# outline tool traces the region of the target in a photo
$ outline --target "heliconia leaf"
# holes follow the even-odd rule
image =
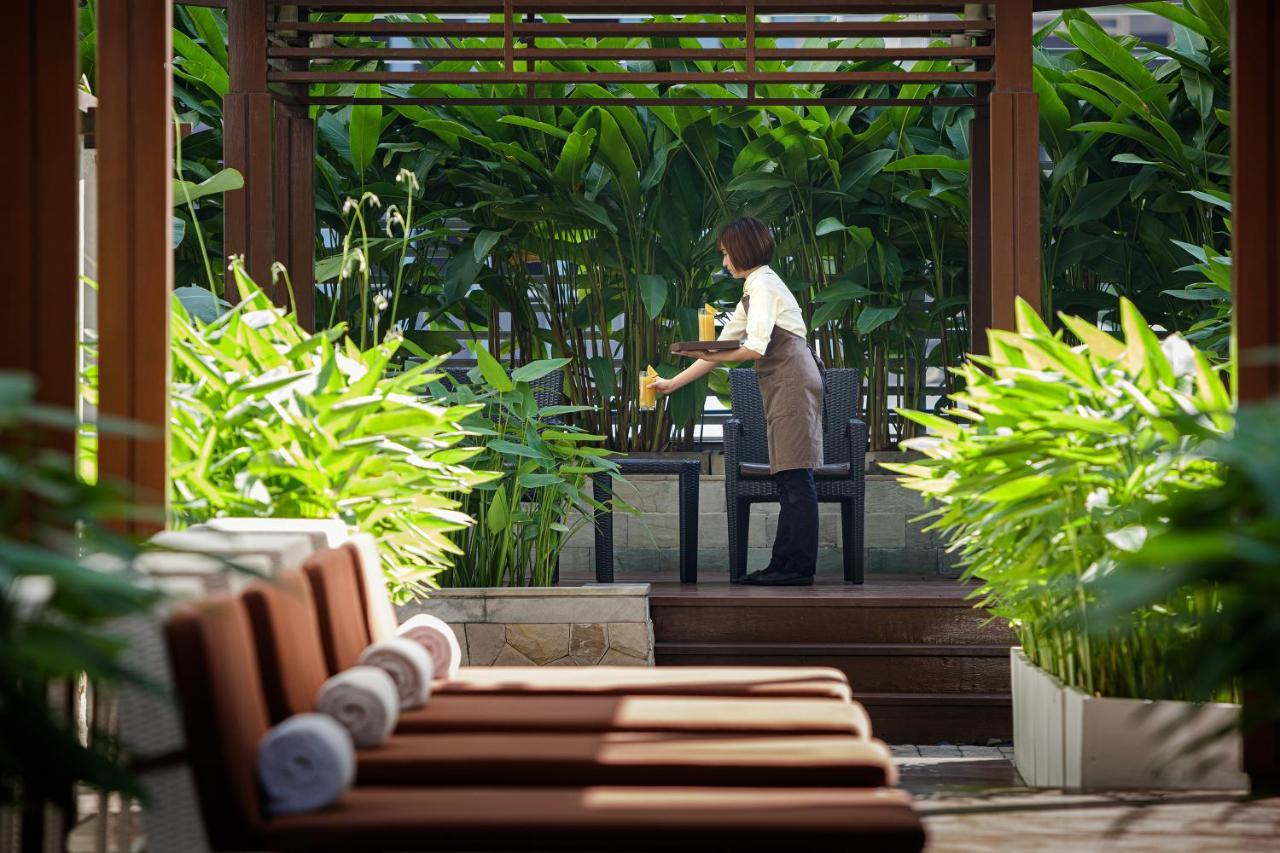
[[[502,393],[509,393],[514,389],[514,385],[506,370],[480,342],[470,340],[468,347],[476,358],[479,369],[486,382],[494,389]]]
[[[349,130],[349,139],[352,163],[356,173],[362,175],[371,163],[379,141],[382,127],[382,106],[377,104],[354,105],[351,110]],[[374,83],[367,83],[356,86],[356,98],[377,98],[382,96],[381,85]]]
[[[668,295],[668,283],[666,279],[656,274],[641,274],[637,278],[640,289],[640,295],[647,314],[650,319],[656,318],[661,312],[667,301]]]
[[[571,359],[565,358],[557,358],[553,359],[546,359],[530,362],[515,369],[511,374],[511,379],[516,382],[532,382],[563,368],[570,363]]]

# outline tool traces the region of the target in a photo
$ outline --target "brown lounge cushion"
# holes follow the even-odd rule
[[[882,787],[896,784],[895,763],[887,747],[879,741],[848,735],[786,736],[612,732],[593,734],[463,734],[394,736],[378,748],[358,751],[356,785],[461,785],[476,784],[538,786],[616,785],[662,785],[677,780],[686,785],[717,787],[755,786],[786,787]]]
[[[688,667],[654,669],[633,667],[465,667],[456,678],[435,682],[432,695],[463,693],[574,695],[585,693],[612,695],[667,695],[811,697],[849,701],[852,695],[845,674],[831,667]],[[351,667],[371,641],[367,621],[365,585],[361,582],[354,549],[347,547],[314,553],[303,566],[315,600],[328,668],[331,674]]]
[[[847,479],[850,474],[850,467],[848,463],[833,463],[822,465],[814,469],[814,479]],[[739,463],[739,476],[743,478],[768,478],[772,476],[769,464],[765,463]]]
[[[595,695],[579,692],[562,695],[511,694],[484,691],[448,693],[440,682],[426,708],[402,711],[396,733],[487,732],[587,732],[626,731],[827,734],[871,735],[871,723],[862,706],[854,702],[832,702],[825,699],[760,696],[739,697]],[[315,697],[328,674],[311,593],[300,572],[286,569],[271,583],[252,584],[243,594],[253,630],[270,718],[273,723],[312,709]],[[468,670],[463,684],[475,687],[482,672]],[[837,683],[834,693],[844,694]]]
[[[707,789],[564,789],[364,788],[350,791],[334,808],[312,814],[273,818],[263,815],[255,774],[256,746],[269,725],[250,628],[242,601],[217,595],[198,604],[178,607],[167,624],[166,633],[204,822],[214,848],[222,850],[319,850],[536,849],[684,850],[717,849],[726,844],[745,850],[765,850],[785,842],[789,849],[848,849],[919,850],[924,843],[923,831],[904,794],[890,791]]]
[[[685,784],[724,786],[767,783],[774,787],[839,785],[877,787],[893,783],[894,764],[885,746],[867,740],[868,723],[857,734],[833,734],[805,737],[745,736],[725,714],[737,709],[710,707],[685,708],[688,720],[701,720],[704,734],[652,733],[534,733],[408,734],[431,719],[432,707],[453,698],[472,703],[502,703],[507,721],[519,720],[518,700],[543,697],[434,696],[427,707],[411,714],[396,736],[381,747],[358,753],[358,785],[410,785],[465,784],[526,785],[657,784],[679,778]],[[272,720],[308,710],[324,678],[316,627],[307,605],[307,584],[294,573],[284,572],[274,586],[255,584],[243,596],[259,650],[263,686]],[[852,703],[803,700],[805,707],[792,711],[795,716],[852,722],[847,714],[825,715],[823,710],[852,711]],[[560,708],[571,719],[577,712],[571,706],[583,701],[639,698],[582,695],[563,698]],[[745,720],[762,720],[763,710],[746,711]],[[675,713],[664,714],[667,725],[675,725]],[[769,700],[745,699],[739,705]],[[489,712],[490,719],[500,718],[501,712]],[[658,696],[655,704],[673,698]],[[714,707],[717,700],[700,700]]]
[[[791,851],[920,851],[926,836],[906,793],[894,790],[744,789],[602,787],[581,789],[461,788],[426,792],[403,788],[364,788],[352,790],[337,806],[324,812],[275,818],[265,827],[264,843],[275,851],[374,851],[407,850],[710,851],[725,850],[776,853]]]

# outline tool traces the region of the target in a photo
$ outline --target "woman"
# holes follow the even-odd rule
[[[765,569],[746,575],[741,582],[759,585],[812,585],[816,567],[818,532],[818,511],[814,472],[822,463],[823,366],[806,340],[807,330],[797,300],[770,266],[776,244],[766,226],[756,218],[742,218],[727,224],[716,241],[724,255],[723,264],[731,276],[745,280],[743,297],[719,339],[740,341],[740,347],[731,351],[691,353],[698,360],[674,378],[654,380],[654,389],[666,395],[710,373],[719,363],[755,361],[767,422],[770,472],[779,483],[781,509],[771,560]]]

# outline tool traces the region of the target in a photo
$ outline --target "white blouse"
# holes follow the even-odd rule
[[[738,340],[747,348],[765,356],[775,325],[802,338],[807,337],[807,331],[798,302],[782,280],[768,265],[756,268],[745,280],[744,295],[750,299],[750,312],[744,311],[743,304],[739,302],[730,319],[721,330],[719,340]]]

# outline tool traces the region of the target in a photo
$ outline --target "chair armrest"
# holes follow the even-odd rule
[[[849,444],[850,478],[861,477],[865,476],[865,460],[868,441],[868,428],[865,422],[855,418],[849,420],[846,429]]]
[[[723,424],[723,433],[726,481],[737,480],[740,461],[740,443],[742,431],[742,421],[738,418],[731,418]]]

